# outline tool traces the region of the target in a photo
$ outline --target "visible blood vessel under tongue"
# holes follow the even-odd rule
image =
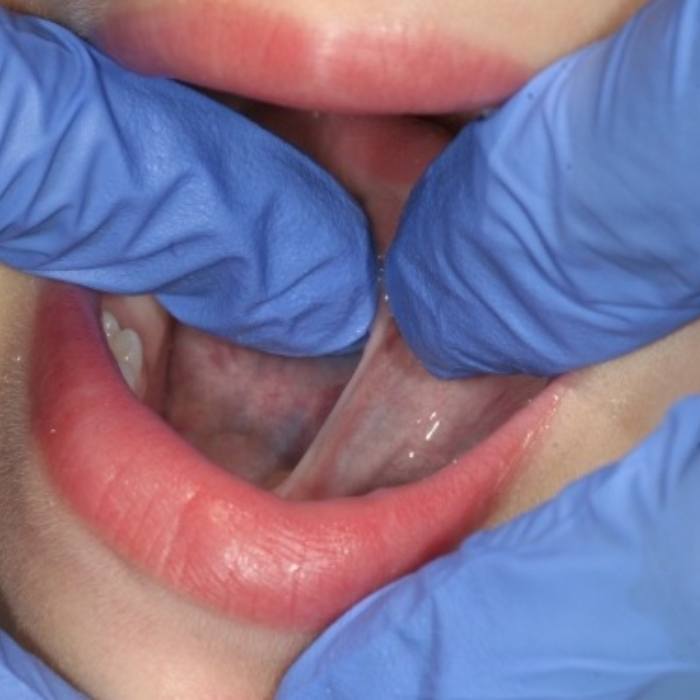
[[[277,483],[300,459],[340,395],[344,386],[350,378],[357,362],[356,357],[304,358],[282,358],[236,346],[188,327],[178,325],[170,365],[170,388],[165,417],[179,433],[216,463],[252,483],[265,488]]]

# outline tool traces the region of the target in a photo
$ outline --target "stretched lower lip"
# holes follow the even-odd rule
[[[529,77],[527,67],[496,51],[427,28],[425,21],[417,27],[372,25],[359,31],[346,22],[331,25],[326,21],[313,25],[280,12],[251,7],[240,1],[173,2],[161,0],[146,4],[114,3],[94,34],[95,42],[130,68],[147,73],[170,76],[213,88],[288,106],[334,111],[375,113],[390,112],[434,113],[467,110],[496,104],[517,89]]]
[[[277,629],[318,630],[365,595],[451,547],[486,519],[514,474],[524,465],[528,447],[546,428],[559,400],[560,385],[553,383],[488,438],[456,462],[422,481],[357,497],[294,503],[253,487],[207,461],[184,442],[161,419],[133,397],[120,378],[97,325],[97,297],[78,288],[48,283],[38,305],[32,356],[31,401],[32,428],[51,484],[86,525],[119,555],[166,586],[224,614]]]

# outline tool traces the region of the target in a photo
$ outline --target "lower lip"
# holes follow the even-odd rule
[[[498,103],[518,88],[529,77],[527,67],[476,43],[470,43],[420,27],[414,31],[404,26],[371,28],[360,31],[346,26],[311,25],[282,14],[251,7],[239,2],[217,0],[179,3],[162,0],[144,6],[115,3],[92,37],[102,48],[132,69],[151,74],[164,75],[253,98],[294,107],[347,112],[436,113],[475,109]]]
[[[209,463],[174,433],[161,419],[133,397],[120,378],[97,325],[97,297],[71,286],[47,284],[38,307],[32,355],[31,400],[32,427],[50,482],[68,505],[100,539],[130,563],[170,588],[235,619],[259,623],[271,628],[317,631],[365,595],[449,549],[484,521],[514,474],[524,465],[528,448],[547,427],[559,401],[560,384],[553,383],[487,439],[450,466],[421,481],[359,497],[310,502],[290,502],[253,487]]]

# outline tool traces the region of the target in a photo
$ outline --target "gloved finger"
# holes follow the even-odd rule
[[[37,275],[120,294],[154,292],[178,320],[239,343],[282,354],[309,355],[343,351],[363,337],[375,312],[376,265],[364,215],[330,176],[299,152],[232,111],[177,83],[131,74],[64,29],[53,23],[0,11],[0,261]]]
[[[50,669],[40,660],[16,644],[10,637],[0,630],[0,697],[9,700],[83,700],[85,696],[72,688],[66,682]]]
[[[279,698],[459,698],[463,700],[563,700],[567,698],[686,700],[700,696],[700,542],[698,538],[697,504],[700,499],[700,397],[693,397],[675,406],[655,433],[620,462],[573,484],[552,501],[506,525],[467,539],[460,549],[366,599],[339,620],[310,647],[291,669],[280,688]]]
[[[411,197],[386,267],[386,284],[397,321],[409,345],[432,373],[445,377],[483,373],[522,372],[548,376],[619,355],[658,338],[700,315],[700,196],[700,87],[700,0],[656,0],[645,6],[618,34],[562,60],[538,76],[492,117],[469,126],[431,167]]]

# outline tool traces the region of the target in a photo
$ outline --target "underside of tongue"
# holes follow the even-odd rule
[[[178,432],[214,462],[258,486],[269,488],[283,480],[301,459],[336,402],[357,365],[358,356],[311,359],[282,358],[231,345],[188,327],[177,326],[170,363],[170,390],[166,418]]]
[[[273,489],[282,497],[294,499],[322,498],[362,494],[383,487],[414,481],[435,472],[481,441],[544,387],[544,380],[524,376],[475,378],[467,380],[439,381],[428,374],[409,351],[384,307],[380,312],[359,365],[356,357],[287,359],[236,347],[189,328],[179,327],[170,364],[170,397],[167,403],[167,419],[180,434],[218,465],[262,488]]]
[[[381,487],[415,481],[446,465],[492,432],[544,386],[543,380],[527,377],[488,377],[459,381],[439,381],[423,369],[402,340],[385,306],[381,308],[360,363],[357,356],[313,359],[280,358],[233,346],[189,328],[178,327],[170,363],[169,392],[166,417],[175,429],[213,461],[260,487],[272,489],[285,498],[304,499],[362,494]],[[274,109],[257,110],[255,117],[307,152],[332,172],[363,205],[372,223],[377,249],[383,254],[394,232],[401,207],[413,183],[448,141],[448,132],[416,120],[348,118],[293,114]]]
[[[429,475],[447,465],[489,435],[544,387],[545,380],[525,376],[476,378],[467,380],[440,381],[428,374],[406,346],[388,313],[384,307],[380,312],[361,363],[320,432],[292,474],[277,490],[278,495],[295,499],[322,498],[363,494],[378,488],[409,483]]]

